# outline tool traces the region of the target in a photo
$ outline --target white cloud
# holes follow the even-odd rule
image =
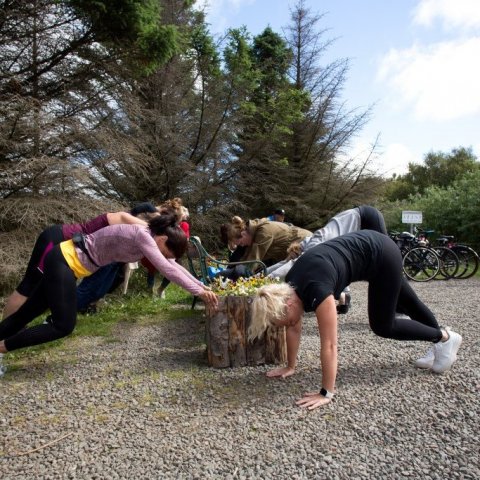
[[[381,173],[387,176],[391,176],[393,173],[400,174],[404,174],[408,172],[408,163],[419,163],[423,160],[405,145],[397,143],[388,144],[384,149],[384,153],[378,158],[377,163],[380,170],[381,168]]]
[[[463,28],[476,28],[480,27],[480,6],[478,0],[421,0],[413,12],[413,19],[416,24],[427,26],[431,26],[436,19],[438,18],[446,29]]]
[[[398,143],[392,143],[387,145],[379,145],[377,150],[372,156],[368,169],[381,176],[391,177],[394,173],[398,175],[407,173],[409,163],[421,163],[423,160],[422,156],[408,148],[406,145]],[[348,163],[350,167],[361,167],[371,152],[372,143],[365,138],[360,137],[354,143],[348,153],[337,158],[338,161]]]
[[[253,3],[256,0],[196,0],[195,5],[198,9],[205,7],[210,11],[217,11],[224,8],[237,10],[243,6]]]
[[[480,97],[478,90],[480,83],[480,65],[477,60],[480,56],[480,36],[469,39],[438,43],[426,47],[416,46],[404,50],[392,49],[381,60],[377,78],[385,83],[393,90],[392,101],[399,108],[406,105],[413,105],[416,118],[423,120],[436,121],[449,120],[480,113]]]
[[[195,7],[199,10],[205,10],[207,17],[206,19],[208,23],[212,25],[213,34],[224,31],[228,26],[230,17],[244,7],[253,4],[257,0],[196,0]]]

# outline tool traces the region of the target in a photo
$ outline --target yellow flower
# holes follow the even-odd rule
[[[228,279],[224,280],[217,278],[212,282],[212,289],[217,295],[222,296],[234,295],[237,296],[247,296],[254,295],[257,289],[265,285],[278,282],[280,280],[260,275],[253,277],[245,278],[241,277],[235,282]]]

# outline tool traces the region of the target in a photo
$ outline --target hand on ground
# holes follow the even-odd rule
[[[304,397],[296,401],[296,405],[300,406],[302,408],[306,408],[310,410],[323,406],[331,402],[331,399],[325,397],[317,392],[304,393]]]
[[[290,367],[284,367],[282,368],[278,368],[267,372],[266,375],[268,377],[273,378],[277,377],[284,378],[288,377],[294,374],[295,373],[295,369]]]

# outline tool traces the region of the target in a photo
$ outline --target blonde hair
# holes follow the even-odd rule
[[[247,225],[243,219],[236,214],[232,219],[227,225],[227,231],[228,243],[229,247],[234,247],[231,249],[235,250],[236,245],[233,243],[237,240],[242,236],[242,231],[246,229]]]
[[[247,228],[245,221],[239,216],[233,216],[230,223],[226,223],[220,226],[220,235],[223,243],[227,244],[230,250],[235,250],[236,246],[236,242],[241,236],[241,232]]]
[[[290,244],[290,245],[287,249],[287,259],[293,259],[297,258],[302,254],[302,250],[301,245],[299,242],[294,242]]]
[[[268,327],[275,326],[275,322],[284,318],[286,311],[286,306],[287,300],[294,294],[294,290],[288,283],[281,283],[277,284],[272,284],[261,287],[258,291],[252,303],[252,308],[251,323],[248,330],[248,339],[252,342],[256,337],[261,338]]]
[[[180,208],[180,209],[182,213],[182,221],[184,221],[189,218],[189,209],[182,205]]]
[[[233,216],[231,220],[231,227],[229,233],[229,235],[231,239],[238,238],[240,237],[242,231],[246,229],[246,223],[241,217],[237,216]]]
[[[176,196],[175,198],[167,200],[161,204],[155,207],[162,215],[167,214],[171,214],[175,215],[176,222],[179,223],[182,219],[183,214],[182,210],[183,206],[182,199]]]

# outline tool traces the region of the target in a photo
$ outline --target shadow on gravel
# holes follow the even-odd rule
[[[352,386],[363,386],[368,378],[368,384],[380,386],[378,385],[386,384],[397,381],[407,379],[417,374],[412,365],[406,365],[399,363],[384,362],[373,367],[367,364],[363,365],[357,365],[340,368],[338,372],[338,378],[340,378],[342,384]]]
[[[364,323],[342,323],[338,326],[340,331],[357,333],[362,332],[362,333],[370,329],[369,325]]]
[[[177,350],[169,349],[168,351],[153,353],[143,358],[143,366],[151,370],[163,371],[164,370],[174,368],[180,369],[203,368],[208,368],[205,348],[197,348],[189,350],[175,349]]]

